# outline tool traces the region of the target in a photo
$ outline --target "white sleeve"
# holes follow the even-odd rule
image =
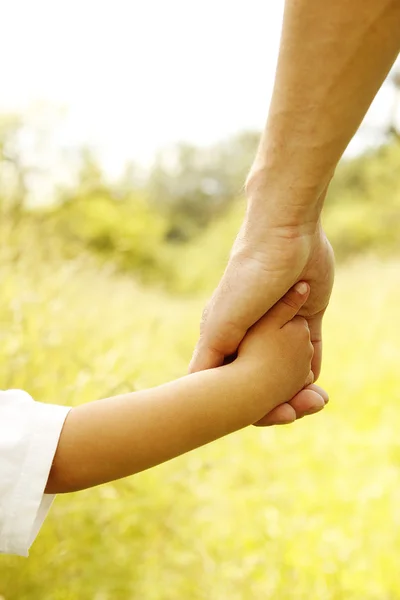
[[[28,557],[28,551],[39,531],[55,496],[43,494],[45,488],[60,435],[65,419],[70,409],[66,407],[36,402],[26,392],[19,390],[0,391],[0,553],[16,554]]]

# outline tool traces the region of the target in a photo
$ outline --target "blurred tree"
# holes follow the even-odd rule
[[[4,211],[17,215],[22,211],[26,200],[28,189],[27,179],[31,169],[24,162],[21,150],[21,137],[24,125],[22,118],[17,115],[0,115],[0,183],[2,207]]]
[[[54,200],[55,171],[59,168],[62,162],[59,148],[55,141],[54,132],[60,123],[61,111],[55,107],[41,104],[37,104],[22,114],[0,114],[0,181],[3,210],[14,215],[21,215],[22,211],[29,206],[49,201],[49,195]]]
[[[227,209],[233,200],[242,194],[244,182],[255,153],[259,138],[259,132],[244,132],[230,139],[207,148],[199,148],[186,144],[181,144],[160,153],[151,172],[148,182],[148,188],[151,202],[167,216],[170,224],[167,236],[170,241],[187,241],[202,230]]]
[[[87,147],[81,153],[81,164],[76,185],[72,189],[64,190],[60,196],[60,204],[51,210],[51,218],[59,235],[68,242],[67,247],[75,254],[78,248],[86,248],[123,269],[134,271],[145,281],[159,277],[159,271],[165,268],[161,249],[165,236],[166,227],[164,219],[150,207],[143,194],[134,189],[132,179],[133,173],[132,169],[125,172],[120,182],[114,183],[108,182],[94,152]]]
[[[79,168],[76,188],[72,197],[76,200],[80,198],[87,200],[100,194],[109,195],[110,189],[106,184],[104,175],[99,161],[94,151],[90,147],[85,147],[80,150],[80,168]]]

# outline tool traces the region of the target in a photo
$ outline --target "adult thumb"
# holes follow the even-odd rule
[[[229,261],[223,276],[203,314],[200,327],[200,337],[196,346],[189,368],[189,373],[217,367],[223,364],[225,357],[231,356],[236,352],[248,329],[262,318],[288,290],[293,285],[292,274],[288,272],[287,277],[267,276],[265,264],[249,252],[249,256],[233,255]]]
[[[189,373],[192,373],[220,366],[224,363],[226,357],[231,356],[235,353],[247,330],[235,326],[231,323],[215,323],[207,318],[208,312],[207,306],[203,312],[201,324],[201,334],[193,353],[189,366]]]

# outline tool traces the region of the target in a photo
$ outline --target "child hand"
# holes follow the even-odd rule
[[[311,362],[313,355],[313,346],[310,340],[310,334],[307,321],[302,317],[296,315],[309,296],[310,288],[305,282],[299,282],[257,323],[249,330],[238,350],[238,356],[234,364],[241,367],[245,375],[252,401],[258,402],[260,413],[259,420],[275,407],[291,399],[302,389],[313,382],[314,377],[311,368]]]

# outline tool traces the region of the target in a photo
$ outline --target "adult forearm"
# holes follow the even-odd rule
[[[234,370],[229,366],[188,376],[165,385],[145,391],[122,395],[86,404],[73,409],[67,418],[59,443],[46,489],[47,493],[59,493],[79,490],[136,473],[161,463],[248,425],[255,421],[259,414],[245,397],[244,384],[238,381]]]
[[[360,123],[400,50],[400,0],[335,0],[329,3],[318,0],[286,0],[280,52],[274,90],[267,122],[249,179],[248,186],[250,198],[266,196],[257,192],[258,188],[268,189],[268,198],[281,199],[286,203],[301,210],[307,205],[311,219],[318,215],[322,204],[321,197],[332,176],[338,161]]]

